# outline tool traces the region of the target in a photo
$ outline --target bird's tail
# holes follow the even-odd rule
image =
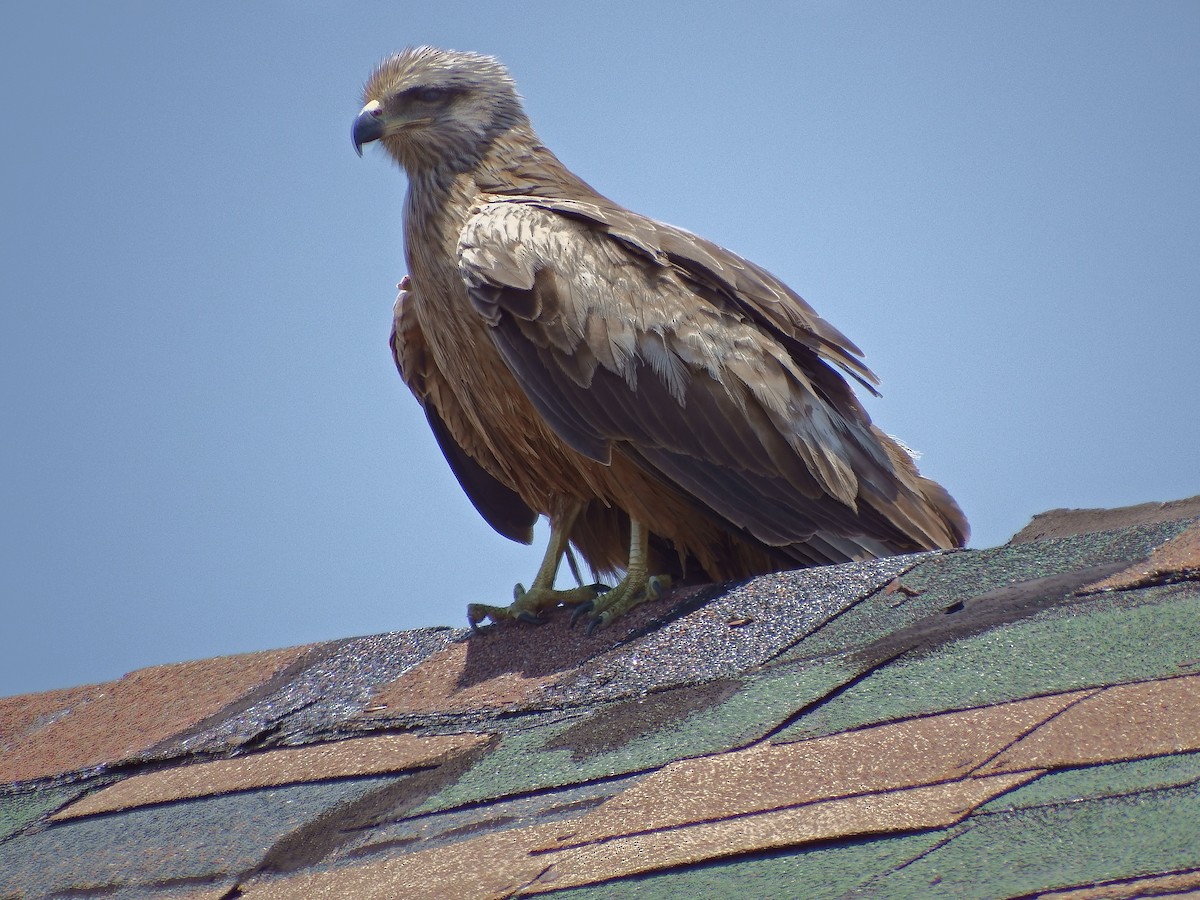
[[[921,475],[915,464],[916,454],[903,444],[887,435],[872,425],[871,429],[886,450],[901,486],[901,496],[891,499],[888,504],[894,525],[918,545],[915,549],[952,549],[964,546],[970,534],[968,521],[957,503],[945,488],[938,483]]]

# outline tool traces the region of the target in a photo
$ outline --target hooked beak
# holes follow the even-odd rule
[[[356,152],[361,158],[363,145],[378,140],[385,135],[382,105],[376,100],[369,103],[362,109],[354,121],[352,132],[352,141]]]

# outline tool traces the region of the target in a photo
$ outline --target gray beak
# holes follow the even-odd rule
[[[352,130],[352,140],[356,153],[362,157],[362,145],[378,140],[384,136],[383,112],[378,103],[371,103],[366,106],[355,119]]]

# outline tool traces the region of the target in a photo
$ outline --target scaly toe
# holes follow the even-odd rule
[[[659,599],[671,585],[671,576],[663,574],[650,577],[644,580],[636,578],[631,581],[628,577],[612,590],[601,595],[591,604],[589,622],[586,630],[589,635],[597,629],[608,626],[632,609],[647,601]]]
[[[467,619],[472,630],[477,632],[482,621],[488,620],[498,624],[504,622],[519,622],[534,625],[545,624],[545,613],[561,605],[566,605],[578,608],[590,604],[601,591],[607,590],[607,586],[598,583],[565,590],[558,590],[536,586],[528,590],[521,584],[514,585],[513,603],[506,607],[483,604],[468,604]]]
[[[467,622],[473,632],[478,632],[480,624],[487,620],[497,623],[510,619],[509,608],[476,603],[472,603],[467,606]]]

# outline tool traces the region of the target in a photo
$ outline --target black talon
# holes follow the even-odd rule
[[[606,624],[605,620],[605,616],[602,612],[601,614],[590,619],[589,623],[586,630],[586,635],[590,637],[597,628],[601,628]]]
[[[579,619],[586,614],[594,609],[594,602],[589,600],[575,607],[571,615],[568,626],[573,628]]]
[[[547,620],[526,610],[521,610],[516,617],[517,621],[533,625],[543,625]]]

